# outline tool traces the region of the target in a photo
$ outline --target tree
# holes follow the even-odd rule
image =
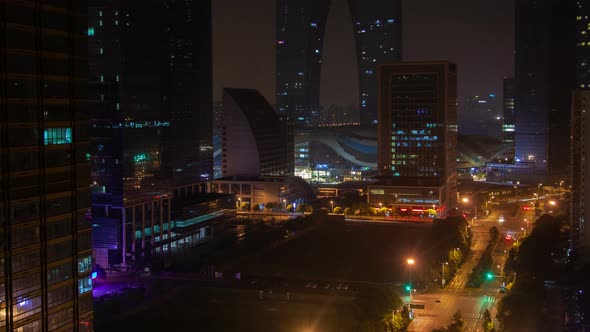
[[[452,323],[448,328],[448,332],[460,332],[464,329],[465,323],[462,319],[462,314],[460,310],[458,310],[458,311],[454,313],[452,319]]]
[[[369,286],[359,290],[355,298],[354,302],[357,308],[357,313],[360,320],[382,321],[388,313],[390,314],[394,309],[399,308],[402,304],[401,299],[388,287]]]
[[[344,214],[347,215],[351,215],[352,213],[352,209],[349,207],[348,207],[344,209]]]
[[[293,206],[292,204],[288,204],[286,207],[286,211],[291,211],[293,210]]]
[[[255,204],[252,206],[252,210],[255,211],[260,211],[261,209],[260,210],[260,206],[259,204]]]
[[[411,321],[408,308],[405,304],[401,310],[396,310],[395,314],[387,314],[384,320],[384,324],[387,331],[394,332],[399,332],[406,331]]]
[[[342,207],[337,206],[336,208],[335,206],[333,213],[338,214],[344,213],[343,212],[343,211]]]
[[[497,227],[493,226],[494,227],[491,227],[489,231],[490,237],[493,243],[494,242],[499,238],[499,229],[498,231]]]
[[[483,318],[482,327],[484,332],[491,332],[496,330],[493,327],[493,323],[491,315],[488,309],[486,309],[483,314]]]
[[[304,212],[311,213],[313,213],[313,207],[310,205],[305,205],[305,207]]]
[[[249,206],[248,202],[242,202],[240,206],[241,210],[245,210],[244,211],[248,210],[248,206]]]
[[[265,208],[268,210],[272,210],[276,207],[276,203],[272,202],[269,202],[265,204]]]

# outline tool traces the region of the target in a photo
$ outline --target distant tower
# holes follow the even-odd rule
[[[434,205],[443,215],[456,206],[456,155],[457,133],[456,115],[457,85],[456,65],[451,62],[405,62],[380,66],[380,102],[378,128],[378,169],[384,186],[373,192],[369,192],[369,203],[381,202],[385,204],[400,204],[430,208]],[[392,197],[397,188],[420,193],[405,201],[400,199],[401,191]]]
[[[490,93],[490,94],[471,96],[465,99],[463,107],[464,107],[465,111],[459,119],[458,129],[459,133],[466,135],[478,135],[498,139],[500,139],[501,133],[500,116],[500,112],[498,112],[498,100],[495,93]]]
[[[515,126],[514,122],[515,104],[515,87],[513,78],[504,78],[503,83],[503,99],[504,97],[503,108],[502,143],[506,145],[508,149],[507,156],[514,157],[514,136]]]
[[[299,124],[314,125],[319,121],[320,102],[320,76],[324,34],[331,0],[277,0],[277,109],[278,113],[295,117]],[[377,120],[377,65],[401,60],[402,46],[401,0],[382,1],[378,0],[347,0],[351,10],[357,54],[360,96],[360,116],[362,124],[373,123]]]

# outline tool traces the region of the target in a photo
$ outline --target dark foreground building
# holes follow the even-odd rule
[[[90,152],[92,193],[93,245],[96,263],[106,267],[116,265],[140,267],[147,262],[146,257],[158,248],[165,253],[171,249],[167,242],[173,234],[168,234],[172,221],[174,188],[191,184],[198,187],[212,177],[211,32],[211,1],[199,0],[176,1],[134,0],[89,0],[88,15],[89,86],[92,148]]]
[[[515,162],[530,162],[535,164],[536,169],[557,180],[567,177],[569,146],[569,120],[572,92],[575,83],[576,59],[576,39],[575,1],[549,0],[516,0],[515,5],[515,118]]]
[[[0,213],[0,331],[93,331],[92,286],[91,225],[86,215],[90,206],[89,169],[88,116],[86,112],[87,56],[86,37],[87,21],[85,0],[70,1],[0,1]]]
[[[456,103],[457,99],[457,73],[455,63],[442,62],[406,62],[380,66],[380,102],[378,128],[377,162],[380,179],[379,184],[369,186],[369,204],[400,208],[420,212],[426,209],[436,209],[439,215],[443,216],[456,206],[456,173],[457,117]]]

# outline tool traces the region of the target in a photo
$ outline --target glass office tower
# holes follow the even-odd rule
[[[89,172],[86,102],[85,90],[87,82],[86,4],[83,0],[0,1],[0,226],[0,331],[92,331],[92,285],[91,226],[86,214],[90,205]]]

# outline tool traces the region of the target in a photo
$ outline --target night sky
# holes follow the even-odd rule
[[[438,59],[454,61],[459,67],[459,97],[494,92],[500,97],[503,77],[513,75],[513,55],[514,35],[513,0],[476,1],[470,0],[405,0],[403,5],[404,35],[404,61]],[[213,50],[214,100],[220,100],[222,87],[257,88],[271,103],[275,102],[275,0],[213,0]],[[352,29],[345,0],[334,0],[333,10],[328,18],[324,54],[323,62],[321,103],[349,104],[358,101],[357,83],[353,80],[356,69]]]

